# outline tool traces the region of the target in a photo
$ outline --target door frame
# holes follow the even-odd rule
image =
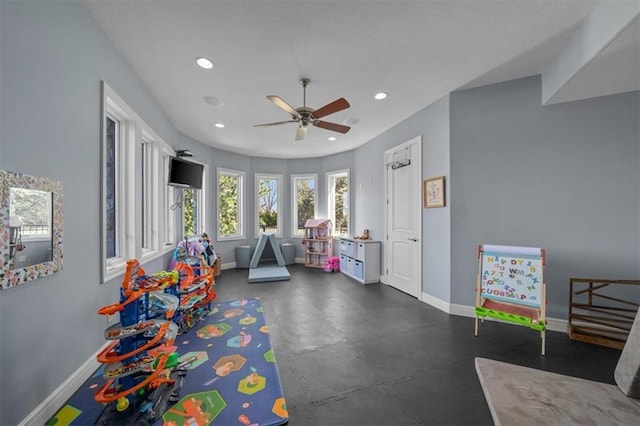
[[[418,252],[418,261],[416,266],[417,270],[418,288],[418,292],[417,299],[422,301],[422,254],[423,246],[422,221],[422,135],[419,135],[407,141],[384,151],[383,155],[384,183],[383,204],[382,209],[384,213],[384,238],[382,242],[383,256],[383,268],[381,276],[381,282],[386,285],[390,285],[388,278],[388,272],[390,268],[389,250],[387,250],[388,244],[389,219],[388,208],[389,208],[387,195],[388,193],[388,178],[389,168],[386,163],[388,155],[411,146],[415,144],[417,159],[411,158],[418,169],[417,175],[418,177],[415,183],[415,191],[413,195],[417,201],[416,205],[419,210],[416,233],[420,244],[416,244]]]

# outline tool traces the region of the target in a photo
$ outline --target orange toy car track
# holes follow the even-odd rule
[[[129,353],[125,354],[117,355],[114,349],[119,344],[119,340],[115,340],[97,355],[98,362],[106,364],[124,360],[145,350],[152,348],[160,343],[160,342],[164,337],[171,323],[172,322],[167,322],[161,325],[156,336],[144,345],[141,346]]]
[[[107,403],[115,401],[122,397],[126,396],[144,387],[158,379],[162,373],[169,357],[165,354],[161,354],[158,358],[158,364],[156,370],[151,373],[145,380],[130,388],[124,391],[117,393],[115,388],[113,387],[114,379],[107,380],[103,386],[95,393],[95,400],[100,403]]]

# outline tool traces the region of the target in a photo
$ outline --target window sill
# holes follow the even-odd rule
[[[126,267],[126,260],[122,259],[122,260],[115,261],[106,268],[104,276],[102,283],[107,283],[119,277],[123,277]],[[152,251],[148,252],[141,256],[140,263],[144,270],[144,264],[148,262],[163,256],[173,251],[175,246],[168,246],[156,251]]]

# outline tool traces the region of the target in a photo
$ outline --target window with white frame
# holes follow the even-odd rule
[[[140,163],[141,175],[141,224],[140,229],[142,234],[141,239],[142,247],[143,251],[149,251],[153,246],[151,241],[153,233],[151,226],[152,222],[151,218],[153,202],[152,180],[151,155],[152,151],[151,143],[147,140],[143,139],[140,144],[141,148],[141,159]]]
[[[263,233],[274,233],[278,237],[283,237],[282,214],[282,204],[281,198],[283,182],[283,177],[279,174],[255,174],[255,211],[256,237]]]
[[[308,219],[314,219],[317,215],[317,174],[312,174],[308,175],[291,175],[292,188],[291,193],[291,205],[292,209],[291,216],[292,220],[291,231],[292,237],[303,237],[305,233],[305,224]]]
[[[167,154],[173,150],[103,81],[102,90],[103,113],[102,198],[102,239],[101,248],[102,268],[101,279],[105,282],[123,273],[126,260],[133,258],[144,260],[161,254],[164,249],[171,246],[175,238],[171,235],[172,227],[169,223],[171,199],[164,189],[167,185]]]
[[[218,168],[217,173],[218,197],[217,208],[218,210],[217,215],[218,221],[217,225],[218,233],[218,240],[223,240],[244,239],[244,208],[243,201],[245,173],[240,171]]]
[[[203,222],[203,210],[204,204],[203,200],[204,184],[202,189],[186,188],[182,189],[183,227],[183,237],[187,237],[204,233]]]
[[[329,217],[332,221],[334,229],[334,236],[348,236],[350,225],[350,191],[349,170],[343,170],[334,172],[327,173],[328,212]]]
[[[162,193],[163,197],[160,204],[169,207],[161,209],[163,222],[163,237],[162,241],[164,246],[171,246],[175,244],[175,210],[173,207],[176,194],[176,187],[166,184],[169,182],[170,162],[173,153],[167,149],[162,149],[162,174],[160,182],[160,187],[163,188]]]

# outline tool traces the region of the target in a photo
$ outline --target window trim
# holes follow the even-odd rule
[[[348,237],[350,233],[352,217],[351,212],[351,203],[352,191],[353,193],[351,182],[350,169],[344,169],[333,171],[326,173],[327,203],[327,208],[328,218],[332,221],[333,227],[333,234],[334,238],[343,237]],[[340,227],[335,218],[335,206],[334,185],[332,184],[332,180],[346,175],[348,188],[348,196],[347,198],[348,204],[347,208],[348,210],[347,231],[342,235],[339,231]]]
[[[275,179],[277,182],[277,207],[276,211],[277,217],[276,231],[275,234],[276,238],[283,238],[284,233],[283,230],[283,199],[282,195],[284,194],[283,187],[283,174],[255,173],[254,176],[254,227],[255,237],[258,238],[262,233],[259,224],[259,216],[258,209],[260,204],[259,189],[259,181],[262,179]]]
[[[190,160],[195,163],[203,165],[203,181],[201,189],[191,188],[179,188],[181,198],[180,205],[182,208],[182,212],[181,216],[182,220],[181,234],[184,234],[184,217],[185,213],[184,202],[184,191],[189,190],[193,191],[196,204],[196,221],[194,225],[195,229],[195,235],[201,235],[205,230],[205,225],[204,221],[206,197],[206,186],[208,170],[208,166],[206,164]],[[193,235],[183,235],[184,238],[189,237]]]
[[[291,174],[291,179],[291,238],[298,238],[302,239],[304,236],[304,230],[297,234],[297,226],[296,226],[298,210],[297,199],[297,181],[302,180],[314,180],[314,187],[313,191],[314,195],[314,218],[318,218],[318,174]]]
[[[101,107],[101,193],[101,246],[100,250],[101,268],[101,282],[105,283],[123,274],[125,270],[126,260],[132,258],[148,261],[169,251],[165,225],[165,215],[160,212],[171,207],[162,190],[164,183],[163,161],[165,153],[175,155],[169,145],[142,120],[136,113],[106,82],[102,80],[101,85],[102,102]],[[116,257],[106,258],[106,179],[106,125],[107,117],[117,122],[116,159]],[[141,226],[143,222],[142,214],[142,158],[143,152],[142,143],[148,144],[147,156],[148,176],[145,194],[147,206],[144,221],[149,238],[148,247],[143,247]],[[168,238],[173,241],[175,236]]]
[[[220,228],[220,220],[221,216],[220,205],[220,198],[219,189],[217,192],[218,196],[216,202],[216,227],[217,241],[245,240],[245,198],[246,172],[218,167],[216,183],[218,190],[220,186],[220,176],[223,175],[236,177],[238,181],[237,189],[238,195],[238,208],[237,214],[238,232],[235,234],[222,234]]]

